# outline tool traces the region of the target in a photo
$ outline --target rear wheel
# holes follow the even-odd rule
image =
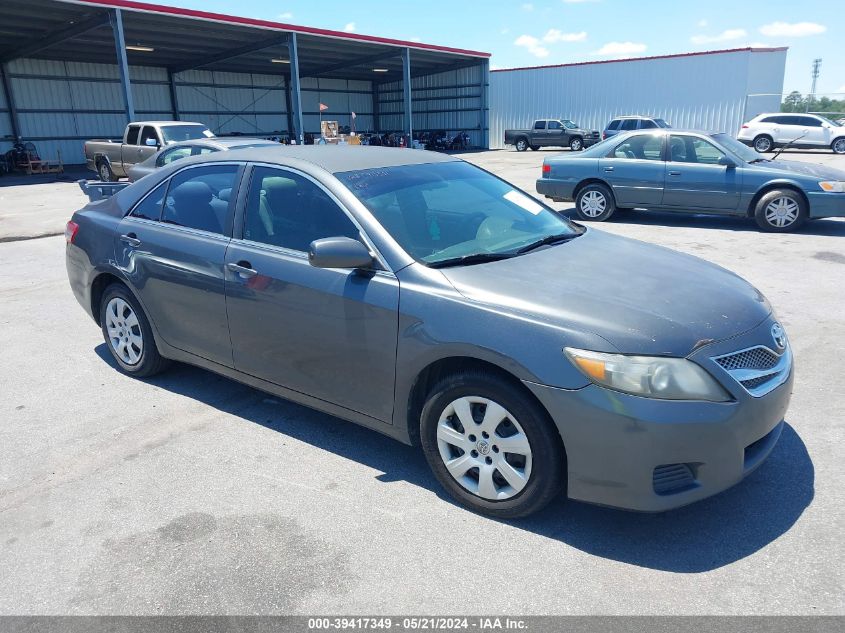
[[[770,151],[773,147],[773,142],[772,138],[766,135],[760,135],[754,138],[753,145],[754,149],[759,153],[765,153]]]
[[[576,211],[579,217],[584,220],[595,221],[604,221],[611,217],[615,210],[615,203],[612,193],[605,185],[598,183],[592,183],[581,189],[576,197]]]
[[[788,232],[798,229],[806,220],[808,216],[807,205],[803,198],[796,192],[788,189],[771,191],[760,198],[755,209],[755,219],[758,225],[762,230],[770,232]]]
[[[529,515],[541,509],[560,493],[565,479],[565,457],[559,436],[547,414],[515,385],[497,375],[481,371],[470,371],[445,378],[433,388],[423,409],[421,421],[421,441],[427,461],[441,484],[458,502],[474,511],[500,518],[515,518]]]
[[[525,152],[528,147],[528,141],[524,138],[519,138],[515,143],[515,147],[518,152]]]
[[[581,151],[583,148],[583,143],[582,139],[578,137],[575,137],[570,140],[569,146],[571,151]]]
[[[535,145],[530,145],[530,149],[533,151],[537,151],[539,150],[539,146]]]
[[[106,182],[112,182],[116,180],[113,172],[108,162],[104,160],[100,160],[98,167],[98,174],[101,181]]]
[[[832,151],[836,154],[845,154],[845,137],[835,139],[831,145]]]
[[[148,320],[143,310],[133,295],[124,285],[115,283],[107,287],[103,294],[100,309],[100,319],[101,327],[106,344],[111,354],[123,372],[138,377],[151,376],[164,370],[170,362],[159,354]]]

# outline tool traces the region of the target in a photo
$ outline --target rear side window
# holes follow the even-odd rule
[[[534,127],[535,130],[541,130],[545,129],[545,121],[541,120],[539,120],[535,122]]]
[[[167,187],[168,183],[165,181],[148,194],[129,214],[133,217],[156,221],[160,220],[162,205]]]
[[[618,119],[614,119],[608,124],[607,129],[610,130],[617,130],[619,126],[620,122],[620,120]]]
[[[637,125],[638,121],[635,119],[626,119],[622,121],[620,128],[622,130],[633,130],[637,129]]]
[[[171,178],[161,220],[166,223],[219,234],[223,233],[227,223],[229,203],[238,170],[238,165],[209,165],[200,167],[184,169]]]
[[[130,126],[127,133],[126,144],[134,145],[138,145],[138,139],[140,130],[140,126]]]

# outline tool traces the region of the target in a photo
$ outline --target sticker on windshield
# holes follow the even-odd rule
[[[212,138],[215,136],[214,133],[207,129],[203,131],[203,135],[207,138]]]
[[[539,214],[544,209],[541,205],[526,195],[514,190],[512,190],[505,194],[503,197],[507,200],[519,206],[533,215]]]

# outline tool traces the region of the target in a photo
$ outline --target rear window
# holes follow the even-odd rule
[[[613,119],[608,125],[606,129],[611,130],[617,130],[621,121],[618,119]]]

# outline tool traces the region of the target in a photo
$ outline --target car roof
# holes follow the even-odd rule
[[[330,173],[338,173],[357,170],[430,163],[451,162],[459,162],[459,159],[439,153],[413,149],[376,147],[353,145],[301,145],[293,146],[274,144],[274,145],[230,150],[223,156],[211,154],[195,162],[209,162],[230,160],[234,159],[283,165],[294,165],[298,162],[305,162]]]
[[[161,127],[171,126],[188,125],[207,127],[205,124],[197,122],[168,120],[166,121],[145,120],[141,121],[132,121],[129,125],[153,125]]]

